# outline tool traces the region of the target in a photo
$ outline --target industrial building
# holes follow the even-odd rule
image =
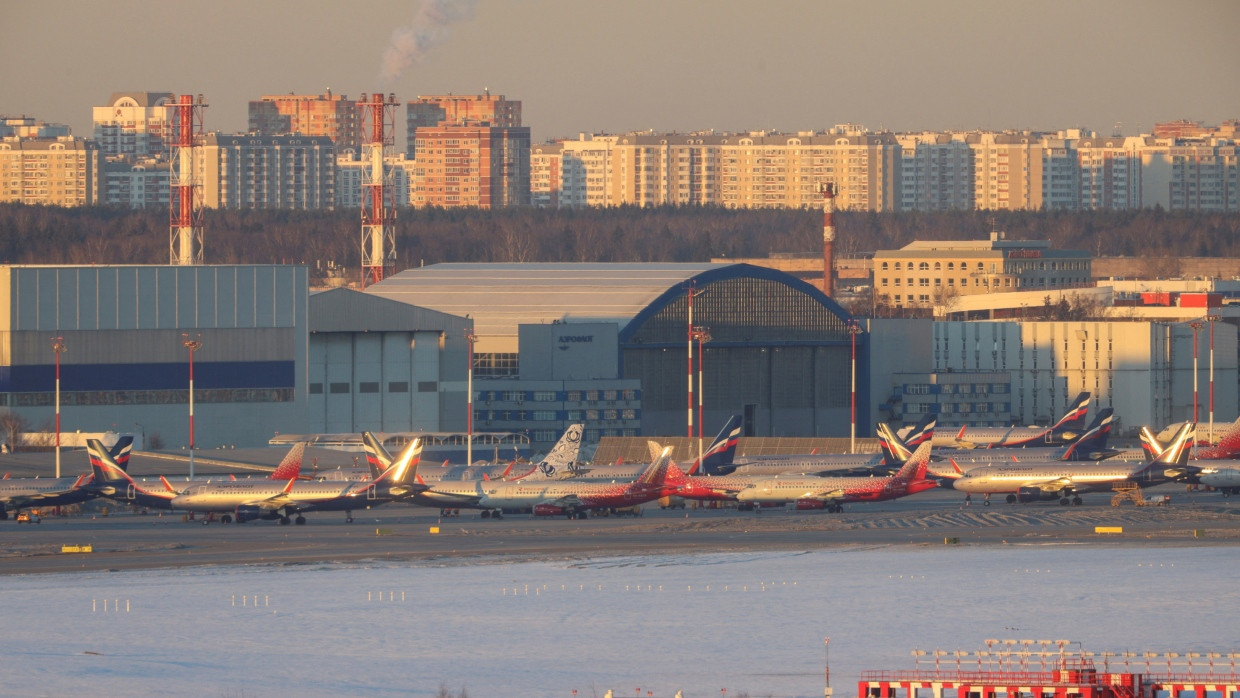
[[[867,334],[849,332],[851,316],[819,290],[782,272],[741,264],[442,264],[403,271],[368,288],[367,293],[473,320],[474,422],[499,431],[530,430],[535,452],[546,436],[552,439],[568,422],[585,420],[587,443],[605,435],[678,434],[704,425],[707,432],[733,414],[744,414],[746,435],[843,436],[849,434],[852,366],[856,367],[860,415],[868,414]],[[698,329],[690,358],[690,327]],[[703,404],[703,416],[696,415],[698,390]]]

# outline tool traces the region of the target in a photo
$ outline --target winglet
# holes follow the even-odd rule
[[[168,492],[177,492],[170,483],[166,478],[166,477],[161,475],[160,480]]]
[[[286,485],[281,492],[284,494],[289,494],[292,490],[294,485],[298,482],[297,478],[293,478],[288,481]]]

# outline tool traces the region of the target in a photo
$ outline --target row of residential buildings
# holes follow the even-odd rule
[[[386,158],[393,207],[427,207],[715,205],[738,208],[804,208],[821,206],[820,186],[835,183],[837,208],[868,211],[1164,209],[1194,211],[1240,211],[1239,119],[1212,128],[1181,121],[1157,125],[1151,135],[1103,137],[1088,131],[871,132],[858,124],[797,133],[588,134],[535,146],[522,119],[521,102],[489,94],[423,96],[405,104],[405,149]],[[361,200],[364,144],[374,131],[364,100],[326,92],[321,95],[269,95],[250,103],[247,134],[208,133],[195,151],[195,165],[207,208],[356,208]],[[107,105],[93,108],[93,138],[72,137],[68,128],[25,117],[0,119],[0,201],[66,205],[163,206],[168,202],[169,152],[174,125],[171,92],[113,93]]]

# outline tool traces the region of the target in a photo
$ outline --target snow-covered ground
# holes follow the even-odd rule
[[[403,564],[240,567],[0,577],[0,692],[28,695],[327,696],[435,696],[442,687],[477,698],[496,696],[621,696],[731,696],[822,696],[825,637],[837,696],[853,696],[862,669],[912,669],[911,649],[979,649],[986,638],[1070,639],[1091,650],[1239,650],[1240,558],[1232,548],[1048,547],[838,549],[799,553],[752,553],[595,558],[572,561],[451,565]]]

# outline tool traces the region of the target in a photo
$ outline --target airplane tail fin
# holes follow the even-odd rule
[[[363,448],[366,454],[367,461],[373,472],[377,469],[379,473],[391,466],[393,459],[391,455],[382,444],[380,440],[371,432],[367,431],[362,433],[362,440]]]
[[[105,484],[123,484],[127,485],[134,482],[127,472],[118,465],[110,453],[98,439],[87,439],[87,451],[93,474],[93,481],[96,485]]]
[[[123,470],[127,470],[128,465],[134,441],[134,437],[128,433],[120,436],[109,452],[114,462]]]
[[[728,420],[704,454],[692,465],[688,474],[722,475],[734,471],[733,462],[742,426],[743,418],[739,415],[732,415]]]
[[[571,424],[556,444],[537,465],[524,479],[531,480],[557,479],[571,475],[576,469],[577,460],[580,450],[584,428],[584,424]]]
[[[937,419],[935,415],[927,413],[919,421],[907,434],[905,439],[901,440],[888,424],[882,423],[875,425],[884,458],[884,465],[894,467],[904,464],[912,455],[913,451],[923,443],[932,441]]]
[[[1069,405],[1069,409],[1051,429],[1052,435],[1061,435],[1065,432],[1082,430],[1088,413],[1091,394],[1087,392],[1080,392]]]
[[[414,438],[402,450],[395,459],[374,482],[385,480],[392,484],[404,484],[416,480],[416,473],[423,448],[421,438]]]
[[[924,442],[932,440],[937,422],[937,415],[930,413],[926,413],[906,436],[901,444],[910,454]]]
[[[1113,421],[1113,408],[1104,408],[1096,416],[1086,431],[1077,439],[1063,450],[1059,459],[1067,461],[1091,460],[1090,453],[1106,450],[1109,436]]]
[[[276,480],[286,480],[299,478],[304,454],[307,445],[306,442],[296,442],[280,463],[272,472],[269,476],[269,479]]]
[[[931,442],[925,441],[917,448],[892,479],[892,482],[917,482],[925,480],[931,452]]]
[[[653,459],[650,465],[639,475],[634,484],[650,487],[663,486],[667,481],[671,457],[672,447],[664,447],[658,458]],[[683,478],[683,473],[678,467],[675,471],[680,472]]]

